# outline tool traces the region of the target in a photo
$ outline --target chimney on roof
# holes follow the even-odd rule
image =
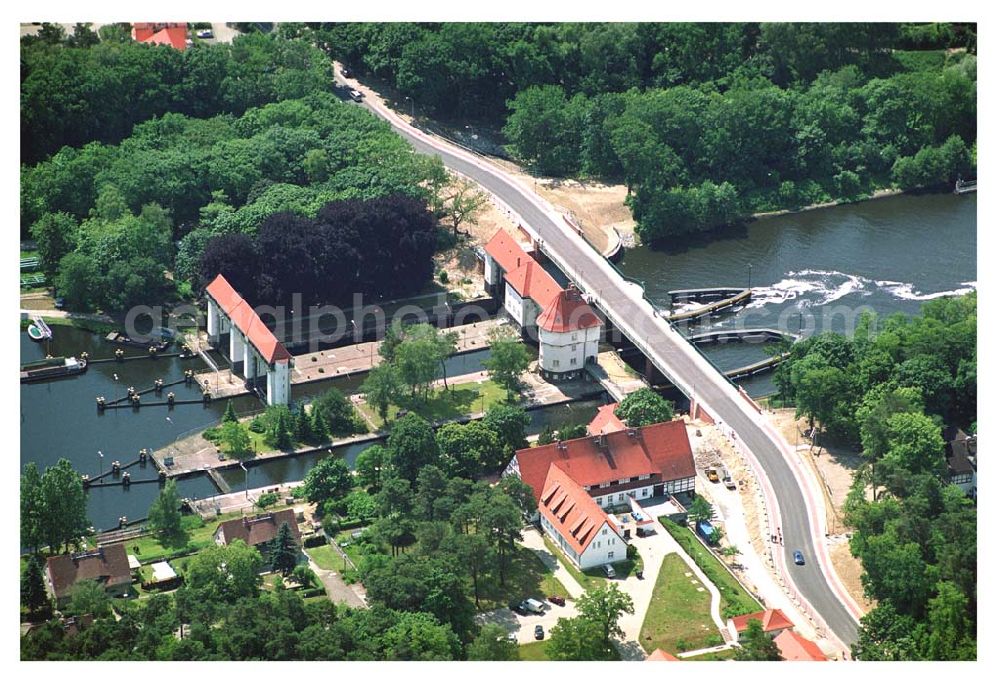
[[[633,440],[637,438],[637,430],[634,428],[629,428],[627,432],[628,432],[628,436]]]
[[[519,268],[521,264],[521,260],[520,257],[517,257],[517,267]]]
[[[565,294],[567,300],[577,300],[581,299],[581,294],[579,290],[574,283],[570,283],[564,290]]]

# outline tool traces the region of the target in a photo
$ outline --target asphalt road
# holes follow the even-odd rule
[[[419,153],[440,156],[445,166],[474,180],[513,209],[543,241],[543,249],[583,290],[597,296],[599,306],[612,321],[640,347],[646,347],[659,369],[689,395],[693,392],[701,405],[734,429],[761,464],[774,491],[780,511],[784,546],[780,547],[790,579],[845,646],[854,642],[857,635],[857,623],[827,581],[820,566],[813,542],[824,544],[824,539],[813,540],[804,496],[792,471],[778,447],[764,430],[749,414],[749,409],[727,381],[654,311],[653,307],[641,297],[641,288],[624,280],[596,251],[570,230],[527,189],[459,153],[454,153],[431,144],[426,138],[390,119],[390,123]],[[806,561],[804,566],[793,565],[792,554],[795,549],[803,551]],[[385,117],[383,112],[369,106],[378,115]]]

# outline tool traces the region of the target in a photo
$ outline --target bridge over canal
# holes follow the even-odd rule
[[[566,225],[565,217],[518,180],[476,155],[444,142],[412,126],[372,97],[367,106],[384,118],[419,152],[440,157],[447,168],[474,180],[501,202],[532,236],[538,249],[554,262],[604,314],[610,322],[625,334],[673,384],[691,399],[692,407],[700,407],[717,419],[759,466],[766,495],[769,525],[781,527],[785,545],[771,548],[771,559],[792,596],[816,622],[822,634],[845,645],[856,640],[859,613],[833,569],[825,543],[825,512],[814,481],[805,472],[796,454],[752,404],[658,312],[657,307],[644,296],[642,284],[629,279]],[[794,566],[791,552],[799,548],[807,560],[804,566]]]

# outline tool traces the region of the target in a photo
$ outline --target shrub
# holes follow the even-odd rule
[[[441,270],[438,277],[439,281],[443,284],[447,284],[449,282],[449,278],[448,274],[445,270]]]
[[[278,494],[274,492],[268,492],[259,496],[257,500],[257,506],[263,509],[278,503],[279,498]]]

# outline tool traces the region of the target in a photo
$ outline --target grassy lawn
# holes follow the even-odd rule
[[[338,544],[356,566],[360,566],[362,556],[358,542],[351,537],[353,531],[343,532],[334,538]],[[332,549],[330,550],[337,556],[340,556]],[[342,560],[340,566],[342,569]]]
[[[329,545],[322,546],[305,549],[306,552],[319,567],[325,570],[336,571],[342,571],[344,564],[343,558]]]
[[[676,553],[670,553],[664,558],[640,634],[640,643],[648,653],[659,647],[672,654],[712,646],[723,642],[711,617],[711,596],[707,588],[690,583],[694,577],[686,577],[684,572],[691,572],[685,562]],[[705,590],[698,592],[699,586]]]
[[[690,661],[726,661],[733,660],[735,656],[735,649],[731,648],[720,651],[707,653],[701,655],[680,659],[685,662]]]
[[[724,619],[738,615],[759,611],[762,607],[757,600],[747,593],[728,569],[701,544],[690,529],[676,524],[662,516],[660,520],[667,530],[697,564],[709,579],[719,589],[721,596],[721,604],[720,611]]]
[[[431,391],[427,400],[414,399],[405,401],[403,406],[390,405],[388,414],[393,417],[399,409],[404,409],[415,413],[429,421],[438,421],[456,419],[474,413],[484,411],[494,404],[503,403],[506,399],[506,390],[491,380],[485,380],[481,383],[476,382],[451,385],[447,391],[442,387]],[[362,402],[357,408],[374,424],[382,428],[383,422],[375,409]]]
[[[548,596],[555,595],[568,597],[567,589],[547,569],[541,559],[530,549],[519,547],[506,579],[506,586],[502,588],[496,583],[480,582],[480,609],[484,611],[505,607],[513,600],[521,601],[527,598],[534,598],[544,601]]]
[[[520,659],[524,661],[548,661],[549,659],[545,652],[546,641],[538,641],[531,643],[518,645]]]
[[[601,566],[599,566],[582,571],[554,544],[548,536],[543,534],[543,541],[550,552],[557,556],[568,571],[586,591],[597,589],[601,588],[608,581]],[[637,571],[643,569],[641,556],[633,560],[629,559],[612,564],[617,578],[624,578]]]

